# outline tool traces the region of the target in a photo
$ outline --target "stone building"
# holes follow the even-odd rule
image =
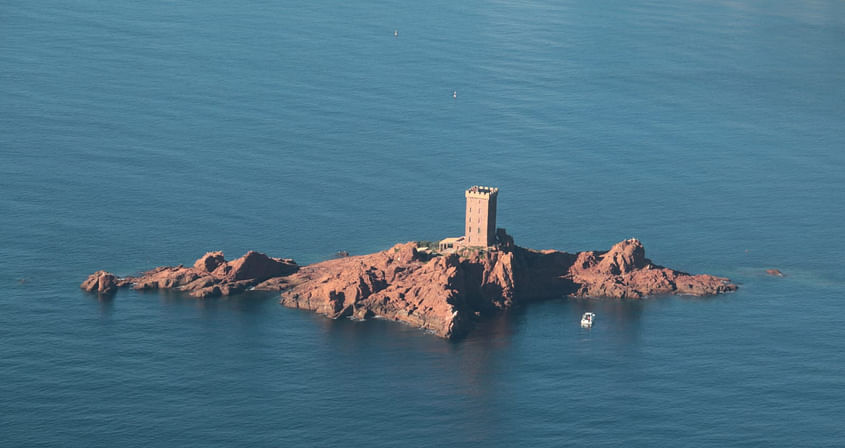
[[[497,245],[496,213],[498,188],[479,186],[473,186],[465,191],[466,200],[465,227],[465,234],[461,237],[447,238],[439,242],[439,251],[444,252],[450,252],[462,247],[489,247]]]
[[[465,245],[483,247],[494,246],[496,243],[496,213],[498,188],[478,186],[471,186],[465,193],[466,200],[465,229]]]

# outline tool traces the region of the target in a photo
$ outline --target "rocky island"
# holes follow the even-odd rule
[[[454,339],[464,336],[477,320],[529,302],[566,296],[632,299],[664,294],[711,295],[734,291],[737,287],[725,278],[704,274],[692,275],[657,265],[648,260],[640,240],[630,239],[617,243],[609,251],[587,251],[574,254],[553,250],[534,250],[516,246],[505,230],[495,228],[496,189],[474,187],[467,191],[467,231],[464,237],[445,239],[436,244],[416,242],[403,243],[373,254],[343,257],[300,267],[292,259],[274,258],[252,251],[235,260],[226,261],[221,252],[209,252],[191,266],[159,267],[136,276],[119,277],[104,271],[95,272],[80,286],[87,291],[110,295],[123,286],[139,290],[172,289],[200,298],[231,295],[248,289],[281,291],[281,305],[311,310],[331,318],[349,317],[359,319],[380,318],[398,321],[427,330],[443,338]]]

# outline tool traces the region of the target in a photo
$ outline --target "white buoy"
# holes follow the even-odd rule
[[[394,37],[398,37],[398,30],[394,30]]]
[[[457,92],[455,91],[453,91],[453,98],[457,98]]]

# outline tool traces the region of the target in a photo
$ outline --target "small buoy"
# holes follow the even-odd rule
[[[453,98],[457,98],[457,92],[455,91],[453,91]]]
[[[394,30],[394,37],[398,37],[398,30]]]

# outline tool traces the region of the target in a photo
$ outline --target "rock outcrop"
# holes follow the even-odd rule
[[[208,252],[196,261],[193,266],[197,270],[208,273],[212,272],[220,266],[226,263],[223,252],[219,251]]]
[[[271,258],[257,252],[249,252],[241,258],[227,262],[221,252],[209,252],[194,263],[193,267],[160,267],[134,277],[119,278],[104,271],[95,272],[81,285],[84,290],[109,294],[121,286],[130,286],[135,289],[174,289],[201,298],[234,294],[250,288],[281,291],[281,302],[284,306],[311,310],[331,318],[347,317],[361,319],[377,317],[401,322],[424,329],[444,338],[457,338],[467,333],[477,319],[532,301],[567,296],[633,299],[664,294],[708,295],[728,292],[737,289],[728,279],[709,275],[692,275],[656,265],[646,258],[642,244],[636,238],[622,241],[605,252],[583,252],[575,254],[551,250],[538,251],[515,246],[506,234],[501,239],[510,243],[491,249],[465,248],[450,254],[436,254],[413,243],[398,244],[387,250],[368,255],[346,256],[301,267],[290,259]]]
[[[102,270],[96,272],[88,277],[81,285],[81,288],[87,291],[97,293],[103,295],[110,295],[115,293],[119,287],[118,282],[118,278],[114,275],[108,272]]]
[[[418,251],[416,243],[404,243],[374,254],[341,258],[303,267],[300,271],[289,277],[289,288],[283,291],[281,303],[286,306],[312,310],[332,318],[347,316],[360,319],[376,316],[404,322],[414,326],[429,330],[443,337],[450,337],[463,333],[468,323],[466,311],[470,309],[467,303],[467,276],[457,255],[431,257]]]
[[[706,275],[692,275],[652,264],[645,256],[644,248],[638,240],[631,239],[618,243],[605,253],[589,252],[580,252],[569,274],[578,289],[573,295],[589,297],[639,298],[646,296],[668,294],[680,294],[700,296],[717,294],[735,290],[736,286],[730,283],[728,279]]]
[[[732,291],[737,288],[726,279],[707,275],[692,275],[651,264],[639,240],[622,241],[606,252],[584,252],[574,255],[556,251],[537,251],[516,247],[511,250],[466,250],[443,256],[432,256],[418,250],[416,243],[399,244],[383,252],[328,261],[307,266],[287,278],[288,287],[283,290],[281,303],[286,306],[312,310],[332,318],[347,316],[355,318],[374,316],[399,321],[428,330],[444,338],[457,338],[466,333],[477,318],[530,301],[564,296],[634,298],[663,294],[709,295]]]
[[[138,275],[119,278],[112,274],[104,271],[99,271],[91,275],[79,286],[86,291],[106,294],[115,292],[118,287],[129,286],[136,290],[173,289],[184,292],[194,297],[201,298],[230,295],[241,292],[272,278],[280,278],[296,271],[300,267],[291,259],[271,258],[262,253],[251,251],[240,258],[227,262],[221,252],[209,252],[195,262],[193,267],[175,266],[165,266],[156,268]],[[278,283],[278,288],[282,288],[282,283]]]

